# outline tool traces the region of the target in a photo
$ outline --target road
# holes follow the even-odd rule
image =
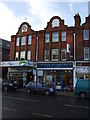
[[[34,94],[29,94],[22,92],[4,92],[2,98],[2,117],[5,118],[88,118],[88,112],[90,109],[90,99],[82,99],[77,97],[59,96],[49,96]]]

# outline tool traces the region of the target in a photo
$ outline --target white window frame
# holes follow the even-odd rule
[[[61,41],[66,41],[66,33],[67,32],[63,31],[61,33]]]
[[[19,37],[17,37],[16,40],[16,46],[19,46]]]
[[[32,41],[31,36],[32,35],[29,35],[28,38],[28,45],[31,45],[31,39]]]
[[[52,49],[52,57],[52,61],[58,61],[59,56],[59,51],[58,49]],[[55,55],[58,55],[58,58],[56,59],[53,58],[54,54],[55,56],[54,52],[57,51],[58,53]]]
[[[53,32],[52,35],[52,42],[58,42],[59,40],[59,32]],[[58,36],[57,37],[57,35],[58,35]]]
[[[52,23],[52,28],[55,27],[59,27],[59,24],[60,22],[57,18],[53,20]]]
[[[61,49],[61,60],[66,60],[66,49]],[[62,57],[63,51],[65,54],[65,58]]]
[[[45,36],[45,43],[49,43],[49,33],[46,33]]]
[[[27,51],[27,60],[31,60],[31,51]]]
[[[21,39],[21,46],[25,45],[26,43],[26,36],[22,36]]]
[[[15,55],[15,60],[18,60],[18,52],[16,52]]]
[[[25,60],[25,51],[21,51],[20,54],[20,61],[21,59]]]
[[[44,52],[44,61],[49,61],[49,49],[45,49]],[[48,53],[48,54],[47,55],[47,53]],[[48,59],[47,60],[47,58],[48,58]]]
[[[84,41],[85,40],[89,40],[89,30],[88,29],[84,29],[83,32]],[[87,38],[86,36],[87,34]]]
[[[84,60],[89,60],[90,59],[90,55],[89,54],[90,54],[90,50],[89,50],[90,48],[89,47],[84,47]],[[88,50],[86,51],[86,49]],[[86,57],[87,55],[88,57]],[[86,52],[88,52],[86,53]]]

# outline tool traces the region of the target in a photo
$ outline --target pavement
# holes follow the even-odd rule
[[[59,96],[68,96],[75,97],[74,92],[70,91],[57,91],[56,94],[57,96],[61,95]],[[26,90],[24,89],[17,89],[18,92],[26,92]]]

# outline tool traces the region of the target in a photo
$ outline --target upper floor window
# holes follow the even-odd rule
[[[58,32],[53,32],[52,35],[52,42],[58,42],[58,35],[59,37]]]
[[[21,51],[20,56],[20,60],[25,60],[25,51]]]
[[[28,45],[32,44],[31,43],[31,35],[29,35],[28,38]]]
[[[16,46],[19,46],[19,37],[17,37],[16,42]]]
[[[49,43],[49,33],[46,33],[45,36],[45,43]]]
[[[87,30],[83,30],[84,40],[89,40],[89,30],[85,29]]]
[[[21,46],[24,45],[25,45],[26,41],[26,36],[22,36],[24,37],[21,37]]]
[[[61,41],[66,41],[66,32],[61,32]]]
[[[90,47],[84,47],[84,60],[89,60],[89,56],[90,58],[89,54],[90,56],[89,48]]]
[[[45,61],[49,61],[49,50],[47,48],[44,52],[44,59]]]
[[[59,27],[59,20],[58,19],[54,19],[52,22],[52,27]]]
[[[61,49],[61,60],[66,60],[66,49]]]
[[[16,52],[15,56],[15,60],[18,60],[18,52]]]
[[[23,25],[22,26],[22,32],[27,32],[27,25],[25,24]]]
[[[58,49],[52,49],[52,61],[58,61]]]
[[[31,51],[27,51],[27,60],[31,60]]]

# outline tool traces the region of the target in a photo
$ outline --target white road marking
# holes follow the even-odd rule
[[[89,109],[90,107],[86,106],[80,106],[72,105],[64,104],[64,106],[69,107],[73,107],[82,108]]]
[[[2,97],[5,97],[13,99],[25,101],[34,102],[39,102],[41,101],[37,100],[25,99],[16,97],[4,96]]]
[[[12,111],[16,112],[16,109],[9,108],[3,107],[1,107],[2,109]]]
[[[37,116],[44,117],[52,118],[52,116],[43,114],[37,113],[32,113],[32,114]]]

